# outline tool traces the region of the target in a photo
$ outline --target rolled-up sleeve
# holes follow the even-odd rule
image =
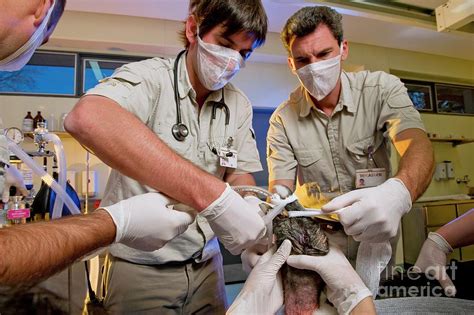
[[[404,130],[414,128],[426,131],[419,113],[414,106],[408,95],[406,88],[399,78],[392,75],[387,75],[385,85],[386,87],[382,93],[383,100],[380,113],[377,124],[379,130],[385,129],[386,131],[384,135],[388,136],[392,139],[398,134]]]
[[[297,166],[297,162],[291,146],[288,140],[281,116],[280,115],[280,111],[276,110],[270,118],[270,124],[267,136],[267,159],[269,175],[269,182],[276,180],[287,179],[294,180],[296,176]]]
[[[234,174],[242,174],[258,172],[263,169],[260,160],[255,138],[255,134],[252,127],[252,117],[253,119],[252,108],[250,103],[247,98],[244,110],[240,111],[239,123],[236,134],[236,146],[238,153],[238,159],[237,168],[234,172]]]
[[[146,61],[132,63],[124,66],[116,70],[113,75],[100,81],[100,83],[93,88],[87,91],[86,95],[97,95],[106,97],[114,101],[127,110],[139,118],[142,122],[146,122],[153,109],[154,99],[159,93],[159,84],[154,80],[146,79],[150,75],[150,71],[146,66]]]

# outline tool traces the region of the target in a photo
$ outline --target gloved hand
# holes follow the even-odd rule
[[[200,213],[208,221],[210,226],[223,245],[234,255],[240,254],[245,248],[249,247],[265,235],[266,229],[263,221],[259,214],[260,208],[256,205],[245,200],[226,183],[226,188],[219,198]]]
[[[264,242],[260,242],[251,246],[243,251],[241,255],[242,266],[243,270],[247,273],[250,273],[255,266],[256,266],[258,262],[261,258],[267,251],[268,247],[268,242],[266,241]]]
[[[147,193],[145,194],[136,196],[121,201],[116,204],[101,208],[108,212],[112,218],[116,226],[116,235],[115,242],[123,244],[133,248],[145,251],[153,251],[162,247],[170,240],[186,231],[187,227],[195,220],[190,213],[173,210],[166,207],[172,201],[158,193]]]
[[[291,241],[285,240],[275,254],[275,247],[266,252],[261,258],[247,279],[240,293],[227,312],[228,315],[243,314],[275,314],[283,304],[283,289],[279,272],[280,268],[284,264],[291,252]]]
[[[346,234],[353,236],[356,241],[379,242],[387,241],[396,236],[401,217],[410,210],[412,205],[411,196],[404,184],[399,178],[390,178],[382,184],[375,187],[355,190],[335,198],[321,208],[326,212],[332,212],[347,207],[338,213]]]
[[[453,252],[453,249],[447,241],[438,233],[430,232],[427,239],[424,243],[415,264],[415,268],[422,272],[433,277],[438,280],[444,291],[447,296],[455,296],[456,292],[456,288],[446,272],[447,256],[449,253]]]
[[[245,272],[249,274],[255,266],[264,253],[268,251],[268,245],[269,241],[265,238],[262,238],[259,242],[244,250],[241,255],[242,267]],[[260,205],[264,202],[257,197],[253,196],[245,196],[244,198],[248,203],[256,205],[261,210]],[[260,216],[265,216],[263,211],[259,211]]]
[[[264,202],[257,197],[252,195],[248,195],[244,197],[244,200],[251,205],[254,206],[258,207],[258,212],[261,217],[265,216],[263,211],[260,207],[260,203],[261,204]]]
[[[26,196],[28,193],[24,183],[22,174],[20,172],[16,167],[12,166],[6,168],[5,173],[5,178],[4,189],[2,195],[2,200],[5,204],[9,201],[10,193],[10,187],[15,186],[23,196]]]
[[[337,309],[339,314],[347,314],[351,312],[354,307],[367,297],[372,295],[370,291],[365,285],[342,252],[337,246],[331,246],[328,254],[324,256],[291,255],[287,260],[288,265],[296,268],[303,269],[312,270],[316,272],[320,275],[327,286],[327,299],[332,302]]]

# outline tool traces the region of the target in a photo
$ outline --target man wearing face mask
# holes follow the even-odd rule
[[[55,28],[64,10],[65,0],[5,0],[0,3],[0,71],[16,71],[21,69],[30,59],[36,49],[47,41],[49,37]],[[8,201],[10,185],[18,188],[22,194],[26,194],[26,190],[24,186],[22,176],[16,169],[8,167],[9,161],[9,153],[3,130],[3,123],[0,117],[0,191],[4,203]]]
[[[348,58],[349,46],[343,37],[342,16],[329,7],[319,6],[304,8],[295,13],[287,22],[281,34],[282,40],[289,54],[288,63],[291,69],[297,76],[301,84],[272,115],[267,140],[270,189],[277,184],[284,185],[294,190],[296,178],[300,186],[306,183],[316,183],[322,193],[343,194],[322,207],[324,211],[330,212],[346,207],[339,214],[341,226],[340,231],[329,233],[330,237],[339,239],[349,257],[354,259],[356,246],[346,235],[352,236],[356,241],[385,244],[396,236],[401,217],[410,210],[413,201],[423,193],[430,182],[433,168],[433,152],[419,115],[409,98],[405,87],[399,79],[386,73],[365,71],[350,74],[342,70],[341,63]],[[394,177],[390,177],[390,144],[388,140],[392,141],[401,157],[398,169]],[[340,225],[334,223],[331,228],[336,231]],[[358,187],[362,181],[368,188]]]
[[[152,190],[157,190],[199,211],[198,217],[185,233],[157,251],[149,252],[134,250],[126,246],[111,246],[104,277],[106,287],[105,304],[109,311],[127,313],[147,311],[163,314],[200,312],[220,314],[224,312],[225,302],[222,262],[216,236],[231,253],[238,254],[265,234],[264,223],[258,213],[258,205],[248,202],[231,189],[229,185],[255,185],[252,173],[262,170],[251,125],[252,111],[250,102],[241,91],[228,82],[243,66],[253,50],[264,43],[267,29],[267,18],[260,0],[192,0],[182,36],[186,49],[174,59],[156,58],[126,65],[88,92],[78,103],[65,121],[65,127],[77,140],[91,149],[105,162],[113,168],[103,201],[103,206]]]

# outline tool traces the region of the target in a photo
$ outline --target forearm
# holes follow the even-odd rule
[[[294,192],[295,188],[294,180],[286,179],[281,179],[279,180],[275,180],[270,182],[269,185],[269,191],[272,192],[275,185],[282,185],[287,187],[292,191]]]
[[[474,209],[471,210],[454,220],[443,226],[439,230],[435,231],[442,236],[453,248],[457,248],[465,246],[474,244]]]
[[[256,186],[256,183],[254,178],[252,174],[247,173],[245,174],[237,174],[229,173],[225,175],[224,181],[228,183],[232,186]],[[244,196],[243,197],[247,196],[252,195],[256,196],[257,195],[251,192],[247,192],[240,195]]]
[[[255,186],[256,184],[255,180],[252,174],[248,173],[244,174],[239,174],[227,173],[224,179],[225,182],[229,183],[229,185],[234,186],[246,185],[251,186]]]
[[[66,129],[81,143],[88,147],[103,161],[111,167],[132,178],[200,211],[205,208],[223,192],[225,188],[224,183],[181,157],[171,149],[154,133],[136,117],[113,101],[107,98],[98,96],[87,96],[81,100],[67,117],[65,124]]]
[[[368,297],[367,297],[357,304],[357,306],[351,311],[351,315],[357,315],[361,314],[365,315],[372,314],[377,314],[373,300],[371,296],[370,296]]]
[[[0,262],[0,285],[15,286],[31,284],[59,272],[78,259],[96,249],[109,245],[114,241],[116,232],[114,222],[107,212],[103,210],[99,210],[89,215],[82,215],[60,219],[53,221],[8,227],[0,230],[0,247],[1,251]]]
[[[431,144],[424,131],[417,129],[407,129],[398,134],[394,140],[394,144],[401,157],[398,170],[396,177],[403,181],[410,193],[413,201],[423,194],[431,181],[434,168],[434,156]]]

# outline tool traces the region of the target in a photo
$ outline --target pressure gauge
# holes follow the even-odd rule
[[[12,141],[17,144],[20,144],[24,139],[24,135],[22,131],[18,128],[14,127],[10,127],[5,130],[5,136]]]

